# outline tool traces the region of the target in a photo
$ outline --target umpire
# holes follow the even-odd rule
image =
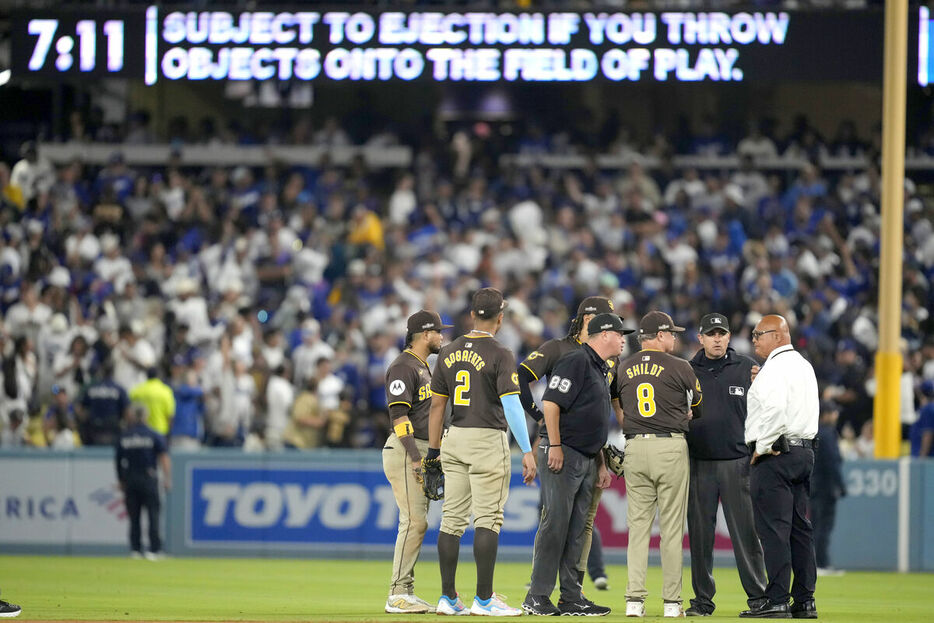
[[[143,506],[147,509],[150,550],[145,553],[146,559],[155,560],[161,558],[161,541],[159,533],[160,501],[158,487],[157,461],[163,471],[164,487],[168,491],[171,481],[171,463],[163,437],[145,424],[146,408],[135,404],[128,410],[126,418],[127,426],[117,441],[116,454],[116,469],[120,487],[124,494],[126,507],[130,523],[131,556],[135,558],[143,557],[141,541],[141,514]]]
[[[690,456],[690,481],[687,519],[690,538],[692,585],[695,596],[685,614],[689,616],[708,616],[716,610],[713,600],[716,588],[713,576],[713,550],[717,517],[718,501],[722,501],[725,519],[732,542],[737,567],[749,608],[755,608],[765,601],[766,576],[762,549],[756,533],[749,489],[749,452],[744,441],[744,428],[746,416],[746,399],[755,362],[729,347],[731,333],[727,317],[717,313],[709,313],[701,318],[698,340],[702,347],[690,362],[700,384],[706,405],[703,419],[692,419],[687,437]]]
[[[623,336],[628,333],[618,315],[602,312],[592,318],[587,327],[589,337],[585,345],[564,356],[552,371],[543,401],[547,439],[543,439],[538,450],[539,473],[542,486],[542,517],[535,540],[530,588],[522,606],[525,611],[533,615],[601,616],[609,613],[611,609],[592,603],[581,594],[577,570],[595,483],[608,486],[609,478],[601,451],[607,440],[611,407],[607,359],[619,356],[624,344]],[[556,608],[549,600],[559,573],[561,577],[561,597]]]

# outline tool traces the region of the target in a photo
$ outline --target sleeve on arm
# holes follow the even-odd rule
[[[559,361],[550,375],[548,386],[542,399],[555,403],[563,409],[569,408],[582,388],[582,378],[586,378],[585,371],[581,366],[587,364],[581,358],[569,356]]]
[[[759,392],[758,407],[759,435],[756,441],[756,452],[761,455],[771,452],[772,445],[782,433],[782,420],[781,415],[787,403],[787,387],[785,379],[770,377],[762,379],[757,378],[757,388]]]
[[[550,340],[543,344],[537,349],[529,354],[519,367],[523,368],[529,372],[535,380],[540,379],[545,376],[553,363],[553,342]]]
[[[504,395],[500,398],[508,425],[521,450],[525,453],[531,451],[531,447],[526,424],[525,414],[517,394]]]
[[[386,399],[389,406],[400,404],[405,406],[411,408],[414,400],[415,384],[412,378],[411,369],[401,365],[397,365],[391,367],[387,373],[385,384]]]
[[[520,397],[521,405],[529,415],[538,421],[542,419],[543,415],[535,403],[531,393],[530,384],[536,380],[533,373],[525,366],[520,364],[517,371],[519,381]]]
[[[497,376],[496,380],[497,390],[497,395],[501,398],[507,395],[520,395],[520,389],[518,377],[516,370],[515,358],[510,351],[503,349],[497,369]]]

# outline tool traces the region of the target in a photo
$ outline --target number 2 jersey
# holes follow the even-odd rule
[[[654,350],[642,350],[621,361],[617,376],[620,401],[624,415],[623,431],[626,435],[674,432],[689,432],[689,408],[700,404],[702,397],[700,385],[689,362],[668,353]]]
[[[441,349],[436,362],[431,384],[432,394],[448,397],[452,410],[451,426],[467,428],[488,428],[506,431],[507,424],[500,398],[505,395],[518,394],[519,390],[514,354],[494,338],[487,336],[466,335],[458,338]]]

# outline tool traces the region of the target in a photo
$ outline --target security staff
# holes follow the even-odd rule
[[[749,492],[749,453],[744,441],[744,428],[746,416],[746,398],[755,362],[729,347],[731,333],[727,317],[721,314],[710,313],[702,317],[697,337],[702,347],[690,362],[700,383],[705,401],[705,418],[691,421],[687,438],[690,457],[690,478],[688,512],[688,526],[690,538],[692,584],[695,597],[686,613],[687,617],[712,615],[715,608],[713,600],[716,589],[713,577],[713,553],[718,503],[722,504],[740,578],[750,608],[758,607],[765,598],[766,577],[762,550],[755,530],[751,498]]]
[[[385,607],[386,613],[423,613],[434,612],[434,607],[414,594],[414,568],[419,555],[426,530],[429,501],[423,492],[420,480],[420,465],[422,457],[428,450],[428,422],[431,399],[431,374],[427,361],[429,355],[438,353],[442,343],[441,331],[452,327],[443,324],[438,313],[422,310],[410,316],[407,322],[406,349],[391,363],[386,373],[385,386],[388,407],[393,431],[387,440],[382,455],[384,472],[391,486],[399,511],[399,522],[394,554],[390,590]]]
[[[101,378],[96,380],[86,387],[80,399],[75,403],[79,424],[79,428],[84,445],[102,445],[113,446],[120,433],[120,427],[130,403],[126,390],[113,380],[113,363],[109,360],[103,364]]]
[[[552,371],[543,401],[547,437],[538,447],[538,461],[543,503],[541,519],[534,546],[531,585],[522,606],[525,611],[535,615],[598,616],[608,614],[611,609],[592,603],[581,595],[577,568],[595,483],[602,488],[609,486],[610,480],[601,451],[607,440],[611,407],[607,359],[619,356],[624,343],[623,336],[627,333],[619,316],[602,312],[589,321],[587,343],[563,357]],[[561,597],[556,608],[550,600],[557,574],[561,576]]]
[[[141,512],[143,507],[147,508],[150,550],[145,553],[147,559],[155,560],[161,557],[161,541],[159,531],[160,500],[158,489],[157,462],[162,470],[164,488],[168,491],[171,485],[171,463],[163,437],[144,424],[147,414],[144,406],[134,405],[127,411],[126,428],[116,443],[116,470],[120,487],[124,494],[126,507],[130,523],[129,536],[132,556],[136,558],[143,557],[141,541]]]
[[[469,333],[454,340],[440,351],[431,382],[432,402],[429,413],[429,448],[425,460],[441,459],[445,478],[442,518],[438,539],[438,550],[442,589],[436,613],[449,615],[520,616],[523,610],[509,606],[493,592],[493,580],[498,544],[511,473],[511,460],[506,430],[508,426],[522,451],[523,480],[528,486],[534,481],[536,465],[520,400],[515,355],[493,337],[502,325],[506,301],[496,288],[481,288],[472,297],[470,313],[475,325]],[[471,513],[474,517],[474,554],[477,570],[477,590],[469,610],[458,596],[455,585],[460,539],[468,525]],[[451,399],[451,426],[441,440],[445,408]]]
[[[624,419],[623,431],[627,440],[624,464],[627,485],[629,538],[627,553],[628,583],[626,592],[627,616],[644,617],[647,592],[645,584],[651,526],[657,509],[660,517],[663,582],[664,617],[678,617],[684,614],[681,602],[683,533],[688,495],[689,471],[688,447],[685,438],[690,417],[701,418],[701,387],[689,362],[669,354],[674,350],[676,334],[684,331],[663,311],[651,311],[640,320],[638,337],[643,349],[621,362],[618,375]]]
[[[814,440],[818,432],[819,406],[818,384],[812,365],[793,349],[787,321],[779,315],[768,315],[760,320],[752,334],[756,355],[765,361],[749,390],[745,440],[752,453],[750,483],[756,526],[763,548],[768,580],[766,591],[767,601],[758,607],[741,612],[739,616],[747,618],[817,618],[817,613],[813,597],[816,581],[816,565],[811,523],[808,518],[810,481],[814,462]],[[789,595],[795,600],[789,609]]]
[[[551,375],[555,366],[562,357],[581,348],[589,337],[587,328],[589,323],[597,314],[614,312],[613,304],[608,298],[600,296],[590,296],[581,301],[567,335],[562,338],[550,339],[528,355],[518,368],[520,398],[527,413],[539,423],[541,436],[547,440],[547,432],[544,425],[542,412],[534,402],[530,388],[531,384]],[[589,571],[596,587],[604,591],[608,586],[603,560],[599,533],[593,526],[603,489],[595,486],[584,532],[580,559],[577,564],[578,575],[576,585],[582,584],[585,571]],[[617,355],[606,359],[608,368],[607,377],[610,383],[610,391],[614,413],[620,426],[622,425],[622,412],[618,399],[618,387],[614,380],[619,361]]]

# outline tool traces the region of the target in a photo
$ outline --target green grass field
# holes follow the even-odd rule
[[[24,607],[20,620],[167,621],[405,621],[415,619],[435,619],[435,615],[401,616],[383,614],[389,562],[239,559],[171,559],[155,562],[117,558],[0,556],[0,586],[4,598]],[[816,598],[822,622],[928,622],[934,620],[930,606],[934,588],[934,574],[848,573],[841,577],[819,578]],[[721,568],[716,570],[718,589],[716,618],[734,619],[746,603],[734,568]],[[592,599],[614,609],[604,620],[625,620],[625,566],[609,566],[611,590],[604,592],[584,588]],[[500,563],[496,572],[496,590],[506,595],[511,605],[520,605],[531,566],[517,563]],[[441,589],[435,561],[424,561],[417,567],[417,592],[428,601],[436,600]],[[650,568],[649,589],[653,596],[647,603],[647,618],[661,618],[660,569]],[[474,565],[468,561],[459,565],[458,586],[465,598],[474,594]],[[686,571],[684,597],[690,597],[690,576]]]

